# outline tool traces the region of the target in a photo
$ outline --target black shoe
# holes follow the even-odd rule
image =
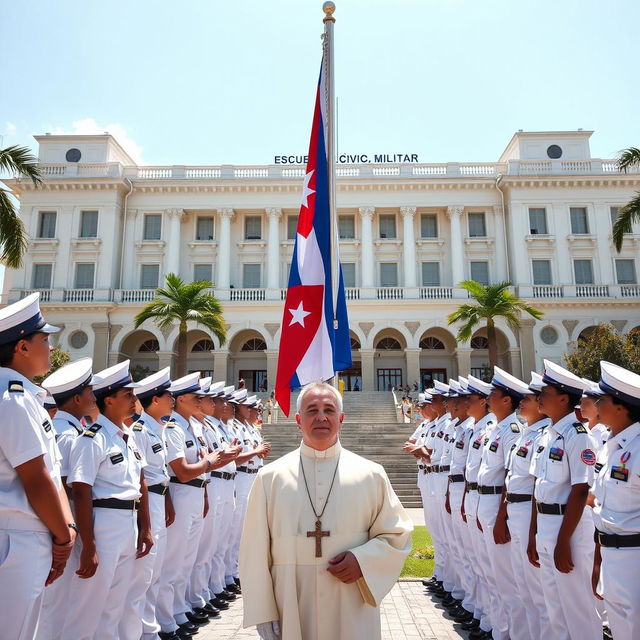
[[[238,586],[234,583],[225,586],[225,590],[231,593],[235,594],[239,594],[240,590]]]
[[[492,639],[492,632],[488,631],[484,631],[478,628],[469,633],[469,638],[472,640],[487,640]]]
[[[198,627],[190,622],[185,622],[187,623],[180,624],[178,629],[176,633],[181,638],[187,638],[197,634],[199,631]]]
[[[235,600],[237,596],[233,593],[230,592],[225,589],[219,594],[216,594],[216,598],[217,597],[224,600],[230,601],[230,602]]]
[[[223,600],[222,600],[216,596],[208,602],[213,606],[213,607],[219,610],[227,610],[229,607],[229,603]]]
[[[438,598],[442,599],[447,597],[451,594],[450,593],[444,589],[442,589],[438,590],[432,591],[432,595],[436,596]]]
[[[234,581],[236,585],[240,588],[241,588],[241,583],[239,578],[234,578]]]
[[[208,602],[207,602],[205,606],[194,611],[199,612],[203,612],[211,618],[220,617],[220,611]]]
[[[198,613],[194,611],[190,611],[185,614],[188,620],[193,624],[197,626],[201,626],[207,624],[209,619],[208,615],[204,613]]]
[[[466,611],[462,606],[454,611],[450,611],[449,614],[456,622],[463,623],[470,622],[473,618],[473,613]]]
[[[607,626],[603,626],[603,640],[613,640],[613,636],[611,631],[609,627]]]
[[[422,583],[424,587],[434,586],[438,583],[435,577],[432,577],[429,579],[422,580]]]
[[[480,621],[476,618],[472,618],[469,622],[466,622],[461,625],[461,628],[466,631],[471,631],[479,628]]]
[[[173,631],[169,632],[162,632],[162,631],[158,633],[160,640],[180,640],[180,636],[177,633]]]
[[[448,594],[441,599],[441,603],[446,607],[459,604],[459,601],[454,598],[451,594]]]
[[[428,589],[433,590],[441,590],[443,589],[443,585],[441,581],[436,580],[425,585]]]

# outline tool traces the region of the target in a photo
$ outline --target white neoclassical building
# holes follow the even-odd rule
[[[346,377],[347,389],[374,390],[472,372],[482,376],[487,366],[486,338],[481,328],[468,344],[457,344],[445,317],[466,298],[456,285],[465,278],[485,282],[512,281],[516,293],[545,312],[541,322],[526,318],[517,332],[502,323],[499,327],[500,363],[520,377],[540,368],[543,357],[559,361],[569,345],[596,324],[607,320],[624,333],[640,326],[640,286],[637,279],[640,255],[640,228],[626,238],[618,255],[611,242],[612,219],[640,186],[640,173],[619,174],[613,161],[591,158],[588,131],[515,133],[497,162],[421,164],[416,162],[338,166],[338,200],[341,253],[348,298],[354,362]],[[252,390],[272,386],[275,376],[283,301],[293,247],[304,167],[299,165],[243,166],[137,166],[112,136],[37,135],[45,185],[35,190],[28,180],[5,180],[18,198],[31,240],[24,268],[7,274],[3,301],[14,301],[32,290],[40,290],[47,319],[64,327],[58,341],[73,357],[93,356],[96,368],[130,357],[136,366],[152,370],[172,363],[177,331],[160,332],[152,323],[135,331],[133,319],[169,271],[188,279],[212,279],[216,296],[223,301],[229,341],[223,345],[194,325],[189,334],[189,368],[232,381],[242,376]]]

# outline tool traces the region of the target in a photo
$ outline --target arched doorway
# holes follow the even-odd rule
[[[211,352],[215,349],[215,345],[210,335],[200,329],[195,329],[187,332],[187,371],[190,372],[200,371],[202,377],[213,376],[214,364],[214,358]],[[177,352],[177,340],[174,346],[174,352]]]
[[[389,391],[393,388],[402,388],[406,382],[406,363],[404,351],[406,347],[406,341],[404,337],[399,331],[390,328],[380,331],[373,340],[374,350],[375,388],[379,391]]]
[[[231,341],[229,349],[230,355],[229,367],[231,374],[231,383],[238,385],[238,380],[243,379],[249,392],[269,390],[269,385],[273,386],[274,382],[267,379],[267,360],[266,353],[267,345],[264,336],[255,330],[246,330],[238,333]]]
[[[350,335],[352,359],[352,367],[339,373],[339,377],[344,380],[345,385],[344,388],[345,391],[362,391],[362,368],[360,354],[360,350],[361,346],[360,341],[356,334],[352,331],[350,331]]]
[[[486,328],[484,327],[474,333],[470,342],[471,350],[472,348],[470,373],[481,380],[489,382],[493,376],[493,372],[489,366],[488,342]],[[498,328],[496,328],[496,333],[498,357],[497,366],[511,373],[511,359],[509,351],[509,341],[503,332]],[[460,375],[466,375],[463,371]]]
[[[157,371],[159,367],[157,352],[160,350],[159,342],[155,335],[149,331],[143,330],[138,330],[133,332],[124,339],[121,346],[120,351],[123,356],[119,360],[130,359],[130,370],[134,380],[139,380]]]
[[[420,389],[431,388],[435,379],[446,383],[453,374],[455,366],[455,357],[456,343],[452,334],[445,329],[438,327],[434,327],[425,331],[422,335],[419,342],[420,351]]]

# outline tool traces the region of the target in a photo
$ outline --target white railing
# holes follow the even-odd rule
[[[152,301],[155,297],[156,291],[155,289],[134,289],[130,290],[120,290],[116,291],[115,300],[124,303],[144,303]]]
[[[534,175],[544,173],[551,173],[552,165],[550,161],[520,161],[519,166],[519,175]]]
[[[185,169],[185,178],[190,179],[215,179],[220,178],[221,172],[220,168],[206,167],[193,167]]]
[[[413,167],[412,175],[421,176],[443,176],[447,174],[447,164],[434,164],[426,165],[422,164]]]
[[[64,176],[66,173],[68,165],[63,164],[59,165],[54,165],[51,164],[47,165],[40,165],[40,169],[43,176]]]
[[[587,160],[588,161],[565,161],[561,162],[561,169],[563,173],[589,173],[591,170],[591,161]]]
[[[40,302],[49,302],[51,299],[52,289],[26,289],[24,290],[20,290],[18,299],[22,299],[33,293],[40,292],[40,299],[39,297]]]
[[[492,164],[464,164],[460,166],[460,174],[464,176],[468,175],[471,176],[492,176],[496,174],[496,166]]]
[[[360,289],[358,288],[345,288],[345,296],[347,300],[359,300],[360,298]]]
[[[640,297],[640,285],[637,284],[633,285],[620,285],[620,293],[621,297]]]
[[[420,299],[452,299],[453,295],[453,287],[439,287],[433,286],[431,287],[420,287]]]
[[[556,285],[533,285],[533,297],[538,298],[562,298],[564,294],[562,286]]]
[[[378,300],[400,300],[404,298],[404,289],[401,287],[378,287],[376,291],[376,295]]]
[[[235,302],[240,301],[265,301],[265,289],[255,288],[247,288],[245,289],[230,289],[229,293],[230,295],[230,300]]]
[[[600,285],[588,284],[586,285],[576,285],[576,297],[584,298],[597,297],[609,297],[609,290],[607,285]]]
[[[269,168],[255,168],[242,168],[234,169],[233,174],[235,178],[269,178]]]
[[[172,169],[168,167],[143,167],[138,169],[137,174],[137,178],[142,179],[165,179],[172,178]]]
[[[94,298],[94,289],[84,288],[78,289],[68,289],[64,290],[63,301],[66,302],[93,302]]]
[[[101,163],[95,163],[91,164],[83,164],[78,166],[78,176],[85,177],[104,177],[108,175],[109,167],[107,164]]]

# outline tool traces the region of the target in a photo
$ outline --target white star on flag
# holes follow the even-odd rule
[[[299,306],[295,309],[288,309],[292,316],[289,326],[291,326],[296,323],[300,324],[303,328],[305,327],[304,320],[305,317],[312,313],[304,310],[302,301],[300,301]]]
[[[303,190],[301,202],[301,206],[308,208],[308,196],[316,192],[314,190],[308,187],[312,176],[315,170],[311,170],[310,172],[306,173],[303,183]]]

